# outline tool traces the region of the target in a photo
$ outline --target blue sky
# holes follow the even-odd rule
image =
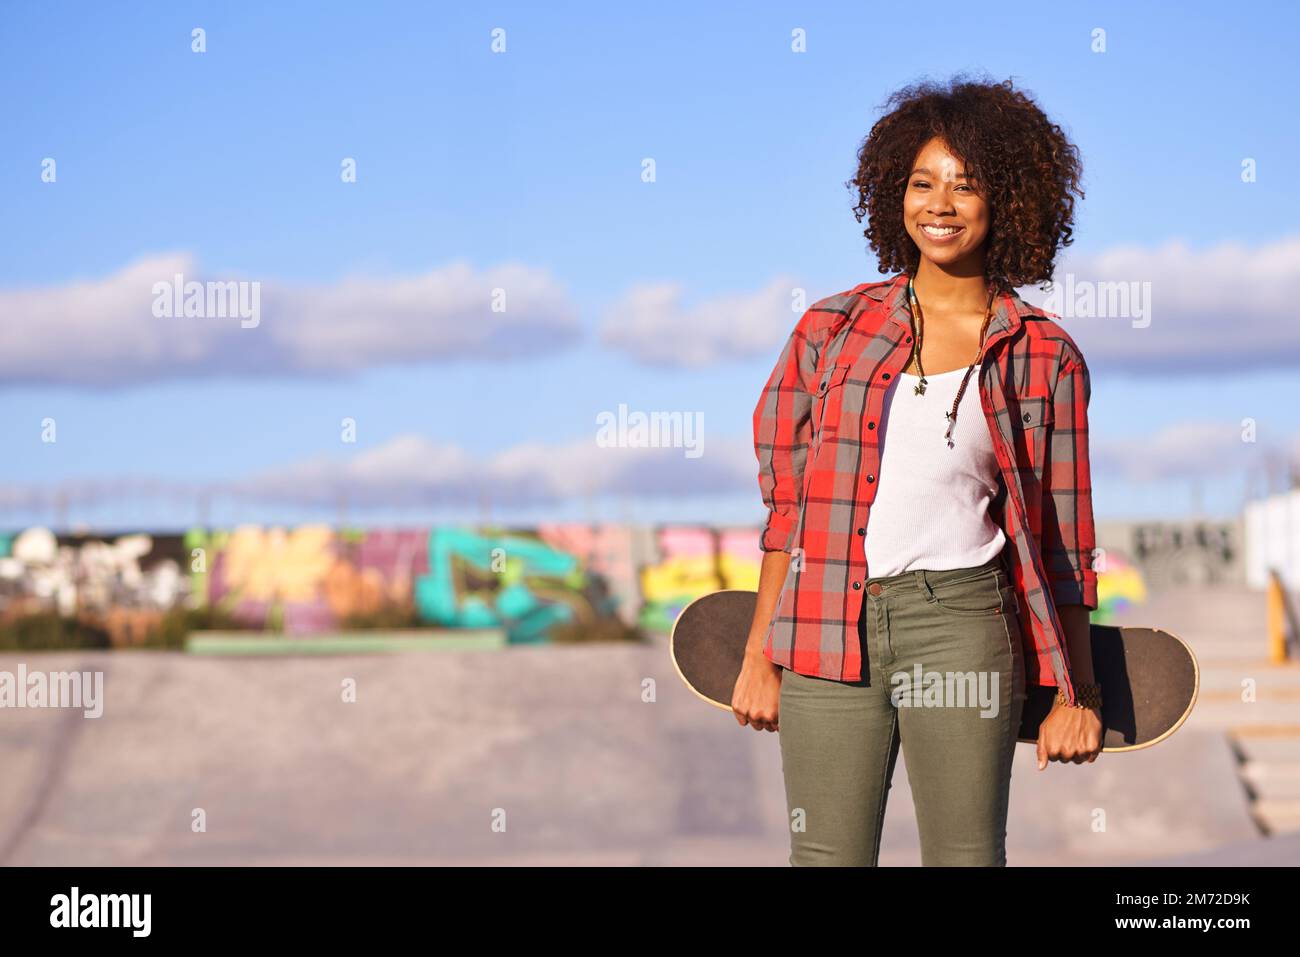
[[[414,448],[403,469],[434,455],[465,470],[519,448],[558,458],[592,443],[597,413],[618,408],[700,411],[714,461],[748,442],[752,406],[779,347],[738,349],[693,367],[666,367],[604,339],[644,287],[667,288],[680,334],[693,312],[745,301],[737,321],[761,312],[765,289],[788,278],[816,299],[880,277],[850,208],[855,152],[889,91],[920,78],[973,69],[1026,87],[1080,147],[1086,173],[1072,256],[1084,272],[1155,278],[1160,329],[1189,350],[1155,374],[1120,332],[1078,337],[1093,370],[1092,435],[1114,462],[1166,448],[1169,468],[1093,470],[1097,518],[1237,512],[1260,451],[1224,443],[1245,416],[1258,421],[1259,443],[1294,458],[1298,447],[1297,200],[1292,170],[1299,151],[1295,5],[1253,4],[1246,15],[1215,4],[999,4],[997,16],[963,4],[658,4],[648,7],[577,4],[89,3],[0,7],[0,196],[6,216],[0,270],[0,320],[25,345],[2,370],[6,497],[115,480],[204,485],[268,476],[307,482],[371,453],[358,481]],[[440,314],[418,347],[384,346],[346,372],[346,353],[313,370],[298,361],[246,376],[238,354],[265,348],[266,335],[234,332],[177,376],[147,357],[149,339],[117,353],[101,343],[132,341],[152,318],[99,309],[116,276],[149,258],[181,257],[206,277],[238,276],[329,298],[350,276],[393,285],[462,263],[483,278],[520,266],[543,288],[514,359],[438,330],[472,320]],[[656,496],[643,484],[535,504],[513,501],[508,482],[487,493],[493,517],[759,521],[758,487],[680,474]],[[100,526],[183,526],[196,516],[192,498],[138,491],[97,501],[73,493],[68,519]],[[328,506],[216,496],[209,515],[216,522],[334,517]],[[352,510],[357,522],[478,517],[483,506],[451,491],[444,500]],[[77,318],[34,329],[33,297],[76,306]],[[4,526],[52,519],[40,505],[0,511]],[[1230,291],[1248,282],[1256,298],[1237,316]],[[1207,328],[1251,345],[1236,352],[1203,337]],[[339,443],[341,417],[357,420],[357,443]],[[109,284],[79,298],[58,298],[84,281]],[[772,309],[763,320],[788,329],[798,316]],[[340,182],[342,158],[356,158],[357,183]],[[44,418],[57,421],[58,442],[40,442]],[[206,30],[207,52],[191,52],[192,28]],[[791,53],[793,29],[806,30],[807,53]],[[57,183],[41,182],[44,158],[57,161]],[[1258,181],[1242,183],[1242,159],[1256,161]],[[505,30],[506,53],[491,53],[493,29]],[[642,158],[654,158],[656,182],[642,182]],[[1091,32],[1105,29],[1106,52],[1092,52]],[[1245,281],[1238,264],[1260,264]]]

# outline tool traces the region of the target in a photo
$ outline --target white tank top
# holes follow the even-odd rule
[[[978,370],[972,371],[961,401],[949,448],[945,433],[953,401],[966,369],[928,375],[925,394],[915,395],[916,375],[900,373],[885,393],[879,426],[880,460],[876,496],[868,514],[865,543],[868,577],[895,575],[916,569],[941,570],[977,566],[1000,554],[1007,538],[988,511],[999,490],[1000,474],[988,425],[979,401]]]

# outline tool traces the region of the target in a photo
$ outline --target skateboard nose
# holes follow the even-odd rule
[[[869,585],[867,590],[871,595],[878,596],[882,590],[881,586],[878,582],[874,582]]]

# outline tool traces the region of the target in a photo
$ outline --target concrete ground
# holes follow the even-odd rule
[[[0,655],[0,670],[103,670],[106,690],[104,717],[89,720],[74,711],[0,709],[0,865],[298,864],[444,864],[787,865],[788,846],[778,735],[738,727],[730,714],[703,704],[680,684],[659,637],[646,646],[560,646],[343,657],[211,658],[151,652]],[[1018,746],[1007,839],[1009,864],[1297,864],[1300,854],[1300,665],[1266,666],[1263,596],[1246,591],[1187,589],[1157,595],[1123,623],[1162,625],[1194,645],[1203,666],[1202,702],[1184,727],[1162,744],[1140,752],[1104,755],[1091,765],[1035,768],[1032,746]],[[881,864],[918,865],[917,830],[901,756],[886,817]],[[1257,701],[1241,702],[1242,679],[1255,679]],[[356,703],[343,701],[343,684],[355,681]],[[201,811],[206,829],[191,828]]]

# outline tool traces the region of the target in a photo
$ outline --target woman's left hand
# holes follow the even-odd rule
[[[1100,710],[1095,708],[1072,708],[1058,702],[1040,725],[1037,746],[1038,770],[1043,770],[1049,761],[1071,762],[1077,764],[1092,763],[1101,752],[1103,729]]]

